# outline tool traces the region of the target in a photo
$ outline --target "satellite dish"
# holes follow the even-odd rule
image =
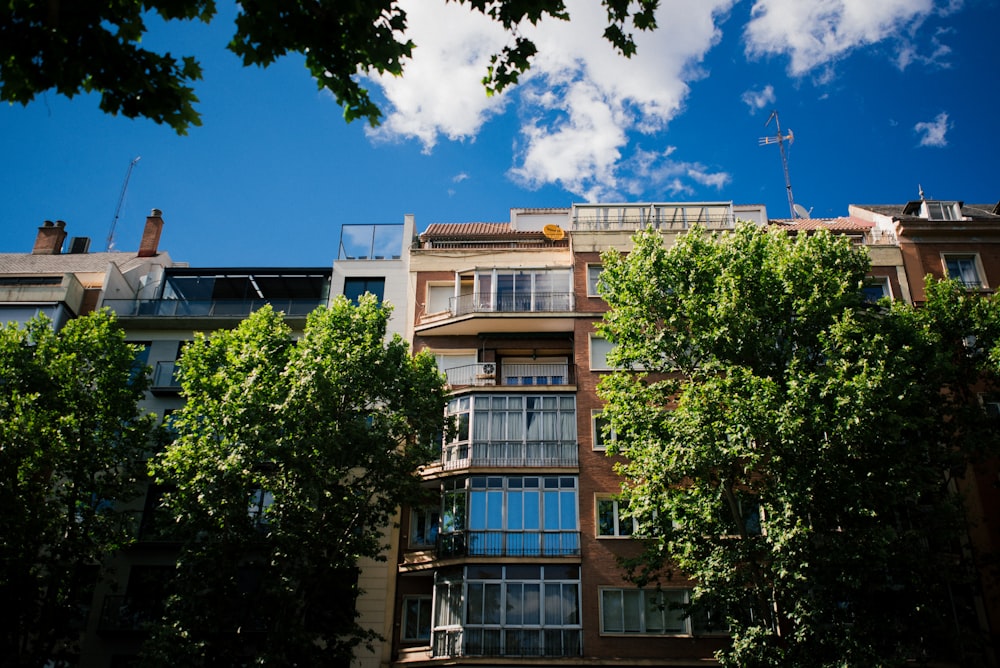
[[[551,240],[557,241],[563,239],[565,236],[565,231],[559,226],[555,224],[546,224],[542,230],[545,237]]]
[[[798,217],[807,219],[810,218],[811,212],[805,209],[802,205],[798,204],[794,204],[793,208]]]

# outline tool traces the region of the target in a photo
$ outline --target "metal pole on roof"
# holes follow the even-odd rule
[[[142,157],[138,156],[130,162],[128,167],[115,210],[109,233],[107,238],[105,251],[110,252],[113,247],[113,240],[116,226],[126,193],[131,173],[136,164]]]
[[[768,126],[773,118],[776,124],[777,135],[759,138],[759,145],[762,146],[777,143],[779,146],[785,181],[791,219],[796,218],[796,214],[794,201],[790,179],[786,152],[784,143],[786,140],[791,144],[794,139],[793,131],[789,130],[786,136],[782,134],[778,112],[774,109],[764,127]]]

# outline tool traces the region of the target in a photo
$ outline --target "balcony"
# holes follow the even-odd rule
[[[204,318],[244,318],[269,303],[274,310],[283,312],[288,316],[305,316],[317,307],[326,303],[326,299],[224,299],[190,300],[168,298],[166,299],[153,299],[105,300],[104,305],[110,308],[120,317]]]
[[[663,231],[685,231],[696,225],[715,230],[733,229],[737,216],[731,202],[699,202],[695,203],[641,203],[619,204],[575,204],[571,214],[572,228],[575,232],[586,231],[624,231],[629,232],[650,227]]]
[[[574,468],[578,466],[578,445],[575,441],[503,441],[481,442],[450,444],[443,447],[441,463],[442,469],[448,471],[476,467],[509,468],[548,468],[559,467]]]
[[[449,386],[453,389],[468,387],[483,387],[492,386],[517,387],[562,386],[576,384],[576,372],[575,365],[564,363],[518,363],[480,363],[450,368],[445,371]]]
[[[467,626],[466,628],[441,630],[434,631],[432,645],[432,654],[435,658],[469,656],[500,657],[579,657],[582,653],[582,633],[580,629],[566,628],[480,628]]]
[[[571,312],[573,308],[573,294],[569,292],[536,292],[523,294],[509,293],[505,294],[475,293],[454,297],[449,300],[450,311],[455,317],[473,313],[538,313]]]
[[[534,530],[467,530],[439,535],[438,540],[438,558],[468,557],[580,557],[580,532],[563,530],[544,531]]]

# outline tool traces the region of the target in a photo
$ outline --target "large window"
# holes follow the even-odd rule
[[[373,294],[380,302],[384,299],[385,281],[384,277],[346,277],[344,287],[344,296],[357,305],[361,296],[367,293]]]
[[[682,608],[688,601],[688,591],[683,589],[663,590],[620,589],[602,589],[600,593],[601,597],[601,632],[607,634],[639,634],[674,635],[691,633],[690,622]]]
[[[458,428],[452,440],[444,444],[442,460],[446,463],[457,462],[487,465],[525,466],[530,465],[568,465],[576,462],[576,424],[575,395],[514,395],[490,394],[456,397],[449,402],[447,413]]]
[[[581,651],[580,634],[580,586],[579,567],[575,565],[479,565],[451,571],[438,571],[435,589],[434,656],[579,656]]]
[[[985,287],[980,269],[978,256],[974,254],[944,254],[943,258],[948,277],[959,281],[965,286],[969,288],[978,288]]]
[[[691,591],[687,589],[639,589],[601,588],[600,593],[601,623],[601,633],[609,635],[625,635],[640,634],[665,636],[674,635],[724,635],[730,632],[723,613],[716,609],[700,609],[688,616],[686,609],[691,599]]]
[[[462,554],[485,556],[570,555],[579,554],[577,479],[573,476],[473,476],[463,480],[449,481],[443,495],[442,549],[445,554]]]
[[[472,311],[489,312],[518,312],[567,311],[572,308],[572,272],[568,269],[490,269],[476,272],[474,279],[474,293],[462,296],[454,312],[465,313]]]

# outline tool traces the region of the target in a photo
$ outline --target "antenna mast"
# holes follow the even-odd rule
[[[785,147],[785,141],[787,140],[789,144],[793,142],[794,138],[793,132],[789,129],[787,135],[782,134],[778,112],[774,109],[764,127],[768,126],[773,118],[776,123],[777,136],[767,136],[759,139],[759,145],[763,146],[775,143],[779,145],[785,181],[790,214],[793,219],[796,217],[795,206],[789,174],[787,158]]]
[[[128,167],[115,210],[112,222],[106,242],[106,251],[111,252],[113,245],[113,240],[116,226],[126,193],[130,177],[134,167],[141,158],[141,156],[137,156],[130,163]]]

